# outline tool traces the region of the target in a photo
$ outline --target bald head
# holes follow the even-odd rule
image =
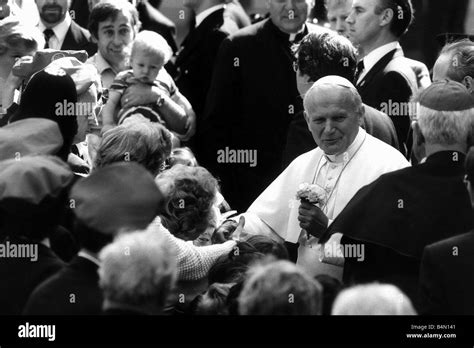
[[[355,139],[358,133],[364,111],[360,96],[355,88],[350,81],[339,76],[327,76],[315,82],[306,95],[304,99],[305,117],[310,131],[317,145],[328,155],[339,155],[346,151]]]

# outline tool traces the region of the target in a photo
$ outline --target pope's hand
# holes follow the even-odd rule
[[[328,219],[319,207],[313,205],[307,202],[302,201],[298,211],[299,213],[298,219],[300,223],[300,227],[308,233],[313,236],[318,238],[326,231],[328,224]]]

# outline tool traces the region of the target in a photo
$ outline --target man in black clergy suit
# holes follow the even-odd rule
[[[356,77],[356,86],[362,98],[363,102],[386,113],[391,117],[396,129],[401,150],[409,157],[411,153],[411,146],[410,123],[408,103],[411,97],[416,90],[418,85],[416,76],[411,67],[404,59],[403,51],[399,47],[398,39],[407,31],[413,19],[413,11],[411,0],[354,0],[351,11],[346,20],[349,25],[349,39],[359,48],[360,60]]]
[[[184,6],[193,10],[196,15],[196,24],[195,28],[191,28],[189,33],[183,42],[175,63],[177,74],[175,77],[176,83],[181,92],[190,102],[197,116],[197,127],[200,127],[205,105],[206,97],[211,82],[212,74],[219,47],[223,40],[228,36],[238,30],[237,24],[228,16],[224,16],[225,6],[225,0],[184,0]]]
[[[473,125],[474,99],[465,86],[457,82],[444,80],[434,83],[420,94],[416,99],[419,103],[417,118],[412,125],[414,132],[414,152],[421,161],[418,165],[383,175],[373,183],[362,188],[358,192],[323,235],[320,242],[326,242],[325,250],[335,250],[336,245],[341,245],[346,252],[344,259],[344,282],[348,285],[375,281],[394,284],[407,294],[416,306],[419,270],[423,249],[428,245],[446,238],[468,232],[472,227],[472,211],[469,197],[463,181],[464,173],[464,160],[470,141],[470,132]],[[364,251],[364,258],[357,259],[349,253],[349,248],[355,246]]]
[[[60,50],[84,50],[88,52],[89,57],[95,54],[97,48],[95,44],[91,42],[91,37],[89,32],[85,29],[79,26],[71,17],[69,13],[69,9],[71,4],[71,0],[35,0],[40,16],[40,20],[38,27],[44,35],[46,41],[45,48],[50,48]]]
[[[302,98],[316,80],[329,75],[339,75],[353,82],[357,62],[355,49],[348,39],[335,33],[309,33],[301,42],[296,52],[298,69],[297,74],[297,82],[298,90]],[[309,129],[302,112],[295,117],[290,124],[288,134],[287,143],[285,147],[283,168],[287,166],[296,158],[304,153],[312,150],[317,146]],[[387,115],[369,106],[364,105],[364,113],[361,126],[370,134],[399,150],[397,135],[393,123]]]
[[[474,276],[474,230],[465,234],[453,237],[430,245],[425,248],[421,264],[419,293],[420,309],[420,314],[451,315],[474,315]],[[466,182],[472,205],[474,208],[474,148],[470,149],[466,159]]]
[[[198,160],[221,178],[223,191],[231,206],[240,211],[245,211],[258,196],[281,172],[283,149],[285,144],[289,123],[298,112],[302,111],[302,101],[297,90],[292,45],[299,42],[309,31],[325,31],[325,29],[306,22],[309,11],[315,1],[309,0],[267,0],[270,18],[240,30],[223,41],[220,48],[206,104],[206,108],[199,132],[199,143]],[[256,154],[256,161],[250,162],[249,157]],[[238,152],[241,156],[231,156]]]

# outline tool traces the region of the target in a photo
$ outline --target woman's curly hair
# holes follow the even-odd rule
[[[156,181],[161,190],[165,192],[168,199],[165,211],[161,212],[162,224],[174,235],[185,240],[194,240],[210,226],[214,223],[213,218],[213,207],[219,187],[217,180],[210,174],[208,170],[202,167],[191,167],[178,164],[157,176]]]

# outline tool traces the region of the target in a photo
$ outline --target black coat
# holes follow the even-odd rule
[[[300,112],[290,124],[285,148],[283,158],[283,168],[285,168],[295,159],[299,156],[307,152],[312,150],[317,146],[311,133],[308,128],[307,122],[304,118],[303,112]],[[387,115],[369,106],[365,105],[365,112],[362,119],[362,126],[368,133],[399,150],[399,145],[395,129],[392,121]]]
[[[89,57],[93,56],[97,51],[97,45],[91,41],[91,36],[88,30],[81,27],[76,23],[73,20],[61,47],[61,50],[84,50],[88,53]]]
[[[270,19],[263,21],[242,29],[224,40],[220,48],[206,105],[203,122],[199,134],[199,145],[198,160],[221,178],[223,191],[231,207],[244,212],[253,201],[281,172],[283,152],[286,140],[289,123],[296,114],[304,109],[297,89],[295,72],[293,66],[294,59],[290,48],[289,35],[281,32]],[[224,151],[227,147],[231,150],[249,150],[257,153],[257,165],[251,168],[249,163],[218,163],[217,151]],[[306,32],[298,36],[295,41],[300,41]],[[308,24],[315,32],[316,26]]]
[[[142,24],[141,30],[148,30],[153,31],[161,35],[167,42],[170,47],[175,54],[178,50],[176,42],[176,28],[175,24],[158,10],[146,1],[141,3],[137,4],[137,9],[139,13],[139,17]]]
[[[238,30],[237,24],[229,18],[224,18],[224,9],[220,9],[212,13],[207,17],[203,21],[197,28],[191,30],[183,42],[175,63],[176,72],[175,81],[181,93],[188,99],[197,115],[198,125],[199,125],[205,105],[207,93],[211,83],[212,75],[219,47],[223,40],[231,34]]]
[[[465,155],[456,152],[447,151],[436,153],[428,157],[425,163],[403,169],[382,175],[378,180],[360,189],[357,193],[335,220],[321,240],[325,241],[329,235],[338,232],[343,234],[341,245],[363,244],[365,249],[365,258],[361,263],[354,258],[346,258],[344,268],[344,282],[348,284],[378,281],[392,283],[400,287],[416,303],[416,298],[419,269],[423,251],[426,246],[437,241],[469,231],[472,227],[472,213],[469,196],[463,181],[464,170],[463,165]]]
[[[410,64],[406,61],[402,50],[394,49],[379,60],[356,86],[364,103],[384,112],[390,116],[394,124],[396,130],[401,151],[409,156],[411,151],[412,141],[410,131],[410,120],[408,111],[408,102],[417,89],[418,84],[416,76]],[[394,103],[404,103],[405,108],[400,108],[400,104],[398,110],[390,108]]]
[[[59,272],[45,281],[34,290],[27,303],[23,314],[30,315],[100,315],[102,306],[102,293],[99,286],[98,266],[89,260],[77,255],[71,262]]]
[[[0,258],[0,315],[20,315],[26,303],[28,298],[35,288],[43,281],[57,272],[65,265],[51,249],[42,244],[37,244],[38,248],[38,257],[37,261],[32,261],[28,258]],[[10,243],[21,243],[23,242],[10,240]]]
[[[474,231],[435,243],[426,247],[423,254],[420,273],[420,285],[419,290],[420,314],[453,315],[474,315]]]

